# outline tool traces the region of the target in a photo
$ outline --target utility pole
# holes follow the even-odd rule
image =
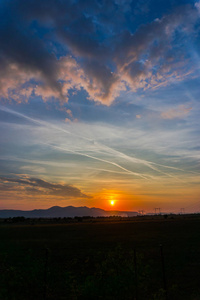
[[[185,214],[185,208],[181,208],[181,214]]]
[[[155,215],[160,214],[161,214],[161,208],[154,208],[155,212]]]

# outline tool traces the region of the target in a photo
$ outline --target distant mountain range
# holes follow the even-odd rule
[[[74,216],[80,217],[87,216],[96,217],[100,216],[104,217],[113,216],[117,216],[128,217],[135,216],[139,213],[135,212],[125,211],[106,211],[102,209],[93,207],[94,208],[82,207],[76,207],[70,206],[64,207],[54,206],[48,209],[37,209],[29,211],[17,210],[0,210],[0,218],[18,217],[21,216],[28,218],[55,218],[62,217],[60,218],[67,217],[76,217]]]

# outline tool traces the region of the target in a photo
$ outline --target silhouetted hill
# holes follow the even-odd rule
[[[83,207],[76,207],[70,206],[64,207],[54,206],[48,209],[37,209],[29,211],[17,210],[0,210],[0,218],[5,218],[22,216],[28,218],[49,218],[62,217],[73,217],[78,216],[76,217],[89,216],[93,217],[104,216],[102,217],[111,216],[123,216],[121,217],[136,216],[137,212],[115,211],[106,211],[102,209],[93,207],[94,208],[89,208],[85,206]]]

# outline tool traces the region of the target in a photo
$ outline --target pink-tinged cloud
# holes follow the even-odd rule
[[[66,111],[68,115],[72,118],[73,118],[72,111],[69,109],[66,110]]]
[[[183,118],[189,113],[192,108],[190,107],[191,108],[187,108],[183,105],[180,105],[180,106],[174,109],[171,109],[161,113],[161,117],[164,119],[168,119]]]
[[[71,123],[71,120],[69,118],[65,118],[65,122],[67,123]]]
[[[21,4],[22,0],[16,0],[17,5],[27,22],[27,27],[20,31],[16,31],[17,24],[8,21],[2,29],[5,33],[0,41],[0,58],[2,68],[0,72],[0,97],[8,100],[12,99],[18,102],[27,101],[32,96],[41,96],[44,102],[53,97],[59,99],[61,103],[67,102],[69,97],[69,91],[73,89],[78,90],[84,89],[90,99],[108,106],[127,88],[133,91],[159,88],[177,81],[181,81],[195,72],[195,68],[188,57],[187,47],[183,48],[179,47],[173,52],[174,35],[178,32],[184,35],[185,39],[195,30],[195,26],[199,18],[199,1],[194,5],[186,5],[172,13],[140,27],[133,33],[123,29],[117,36],[112,37],[112,46],[110,40],[103,42],[95,38],[95,23],[90,16],[86,18],[82,11],[75,5],[60,2],[55,8],[52,2],[50,10],[47,5],[46,12],[37,0],[31,4],[32,9],[25,3]],[[68,54],[61,57],[54,55],[54,48],[48,50],[44,43],[31,31],[29,32],[29,23],[33,20],[37,20],[46,26],[53,26],[57,42],[68,49]],[[71,18],[76,18],[76,25],[73,21]],[[44,0],[41,3],[49,3]],[[9,46],[13,43],[13,49]],[[69,13],[68,18],[64,15]]]

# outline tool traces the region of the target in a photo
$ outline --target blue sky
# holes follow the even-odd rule
[[[115,208],[121,210],[138,210],[153,211],[155,207],[161,207],[163,211],[179,212],[183,206],[187,212],[200,211],[199,173],[200,159],[199,117],[200,109],[200,60],[199,56],[200,18],[200,1],[66,1],[29,1],[15,0],[13,1],[1,1],[0,36],[0,124],[1,128],[0,139],[0,197],[1,203],[0,208],[18,208],[22,209],[45,208],[55,205],[65,206],[70,205],[96,207],[111,209],[110,201],[115,199]]]

